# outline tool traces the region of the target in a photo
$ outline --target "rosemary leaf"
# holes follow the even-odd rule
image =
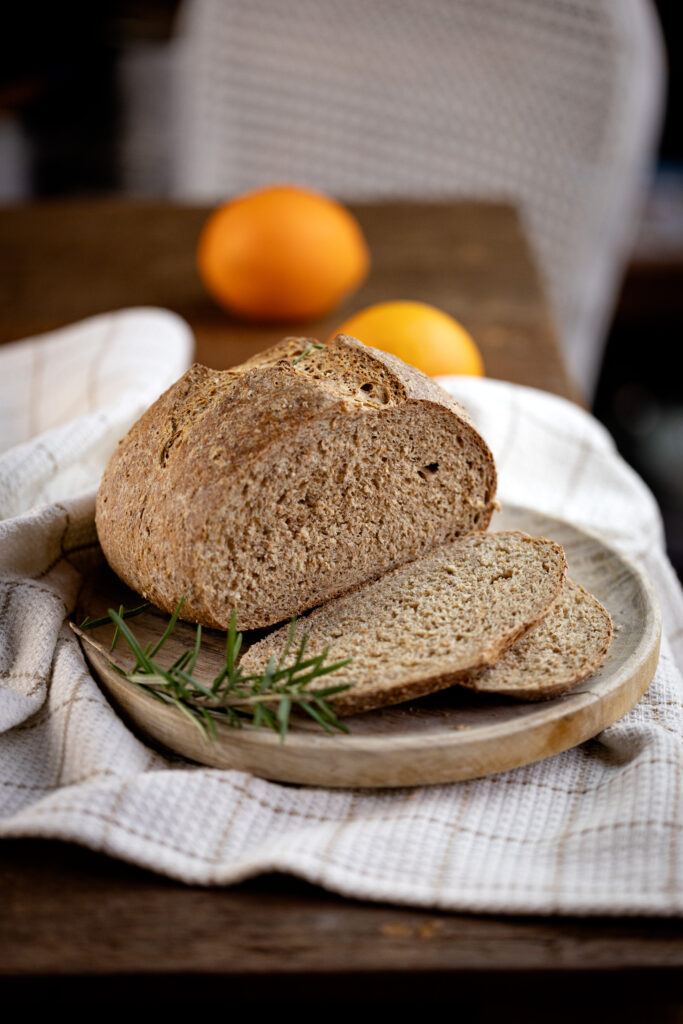
[[[217,739],[217,732],[214,720],[210,714],[205,708],[198,706],[197,710],[201,715],[204,720],[207,733],[210,739]]]
[[[176,697],[172,697],[173,702],[178,708],[199,730],[204,739],[209,738],[205,727],[195,710],[186,707],[184,703]]]
[[[317,349],[321,350],[325,347],[321,344],[309,343],[298,357],[297,357],[292,361],[292,365],[296,365],[300,361],[313,349]]]
[[[285,740],[288,728],[291,709],[291,698],[285,696],[280,702],[277,713],[277,717],[280,727],[280,734],[281,742]]]
[[[188,687],[197,691],[207,697],[212,698],[215,696],[212,689],[206,687],[187,672],[181,670],[176,673],[176,677],[177,677],[187,683]]]
[[[302,709],[321,726],[328,733],[332,734],[334,730],[332,726],[320,712],[312,703],[306,703],[302,705]],[[344,726],[337,726],[342,729],[342,731],[348,732],[348,729]]]
[[[108,615],[97,619],[92,619],[88,616],[81,622],[79,628],[84,631],[86,631],[111,624],[111,617]],[[150,607],[149,602],[146,602],[141,605],[129,610],[125,610],[121,612],[121,618],[131,618],[137,616]]]
[[[296,628],[296,617],[292,617],[289,624],[286,642],[277,664],[277,669],[280,670],[284,661],[288,656],[294,639]]]
[[[125,621],[123,615],[120,615],[112,609],[108,609],[108,613],[110,618],[123,636],[137,660],[135,671],[139,668],[144,667],[149,674],[154,675],[155,671],[153,664],[142,649],[137,640]]]
[[[168,671],[172,673],[176,670],[184,669],[192,655],[191,650],[187,650],[182,653],[170,667]]]
[[[271,657],[268,662],[264,673],[260,680],[256,681],[255,692],[259,694],[272,689],[273,681],[273,676],[276,664],[274,657]]]
[[[238,656],[242,641],[242,635],[237,633],[237,615],[234,609],[231,614],[228,633],[226,639],[226,667],[228,676],[232,678],[234,673]]]
[[[117,645],[120,633],[118,626],[116,626],[114,634],[110,648],[110,653],[113,653]],[[119,609],[119,615],[122,616],[124,611],[124,606],[120,604]]]
[[[262,715],[264,724],[276,732],[280,732],[280,727],[277,718],[270,709],[265,705],[261,705]]]
[[[150,652],[150,657],[154,657],[163,646],[172,633],[174,629],[185,600],[185,596],[183,595],[170,620],[163,634],[157,643]]]

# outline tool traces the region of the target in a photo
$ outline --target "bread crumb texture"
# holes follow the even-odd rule
[[[120,444],[107,467],[97,496],[96,519],[99,539],[109,564],[126,583],[162,609],[172,612],[184,594],[183,619],[225,629],[235,608],[241,630],[268,626],[298,614],[458,538],[487,528],[495,505],[496,475],[492,455],[465,411],[427,377],[392,356],[366,347],[354,339],[342,336],[319,349],[308,339],[289,339],[231,371],[216,371],[196,364],[146,412]]]
[[[611,617],[600,602],[576,583],[567,580],[560,595],[542,622],[532,629],[502,656],[494,666],[481,672],[462,679],[461,683],[478,691],[495,693],[528,700],[553,698],[567,692],[596,671],[606,657],[613,633]]]
[[[339,714],[351,714],[425,695],[449,686],[482,667],[494,664],[511,645],[541,620],[563,589],[567,565],[562,547],[544,538],[535,539],[517,531],[487,534],[476,533],[434,551],[312,611],[297,622],[295,643],[308,633],[307,653],[314,655],[329,647],[329,663],[351,658],[351,663],[335,672],[333,678],[320,680],[317,687],[345,683],[350,689],[331,698]],[[281,628],[250,648],[242,661],[245,668],[262,670],[271,656],[281,653],[288,629]]]

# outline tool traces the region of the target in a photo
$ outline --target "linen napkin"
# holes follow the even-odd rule
[[[578,407],[545,393],[490,380],[450,377],[441,383],[470,410],[494,452],[499,470],[501,499],[529,505],[597,531],[645,567],[660,594],[665,628],[660,664],[649,691],[633,711],[588,743],[535,765],[464,783],[389,791],[331,790],[280,785],[238,772],[207,769],[148,749],[119,719],[89,673],[78,644],[64,622],[75,601],[82,570],[96,550],[93,489],[110,451],[135,416],[186,367],[190,349],[188,328],[168,313],[138,310],[118,313],[0,350],[0,471],[0,702],[0,837],[34,836],[73,841],[189,883],[220,886],[268,871],[291,873],[338,892],[359,898],[475,912],[674,915],[683,910],[682,773],[683,753],[683,595],[664,551],[661,521],[652,495],[618,455],[606,430]]]

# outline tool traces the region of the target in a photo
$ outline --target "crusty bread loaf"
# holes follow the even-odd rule
[[[96,519],[101,546],[113,570],[136,591],[170,613],[184,594],[183,618],[225,629],[235,608],[240,629],[270,626],[472,531],[487,529],[495,503],[496,477],[492,455],[465,412],[435,382],[395,358],[342,335],[321,349],[304,339],[288,339],[237,368],[220,372],[196,364],[136,422],[109,462],[98,493]]]
[[[598,600],[574,582],[567,580],[560,595],[543,620],[506,651],[493,666],[470,676],[464,677],[458,682],[477,691],[495,693],[528,700],[553,698],[568,691],[597,670],[606,656],[612,638],[612,624],[610,615]]]
[[[496,662],[506,649],[543,617],[558,596],[565,580],[566,562],[562,548],[553,542],[512,531],[471,535],[421,557],[312,611],[296,624],[295,644],[308,633],[307,654],[318,654],[329,647],[329,663],[351,657],[351,663],[318,682],[318,687],[348,683],[352,688],[331,698],[339,714],[348,715],[422,696],[456,683],[463,674]],[[245,669],[263,669],[271,656],[281,654],[288,630],[281,628],[248,649],[241,663]]]

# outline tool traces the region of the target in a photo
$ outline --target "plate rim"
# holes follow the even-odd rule
[[[503,505],[502,514],[531,514],[590,539],[625,567],[636,581],[648,613],[643,621],[643,631],[631,656],[609,680],[606,689],[599,695],[584,687],[590,685],[590,677],[573,690],[558,697],[530,704],[530,713],[513,720],[508,719],[459,730],[452,725],[435,726],[427,732],[419,729],[402,733],[354,734],[318,734],[307,729],[291,730],[284,744],[274,732],[246,727],[237,730],[220,721],[216,722],[219,739],[203,742],[222,745],[224,740],[230,740],[232,746],[256,752],[275,751],[292,755],[335,750],[336,754],[350,758],[355,755],[378,756],[390,742],[392,751],[405,755],[423,751],[426,745],[441,752],[457,747],[459,755],[466,755],[467,750],[502,737],[513,739],[523,733],[540,732],[567,717],[585,712],[590,719],[590,706],[608,704],[622,692],[629,679],[639,679],[634,685],[635,699],[629,698],[629,708],[634,706],[650,685],[658,662],[662,627],[661,607],[654,587],[648,575],[635,561],[597,531],[536,508],[510,502]],[[132,702],[158,710],[161,706],[123,676],[109,679],[102,663],[110,664],[102,645],[85,634],[74,622],[69,623],[81,642],[86,658],[106,692],[118,703],[116,690],[128,693]],[[178,750],[155,737],[152,730],[134,718],[136,726],[177,754]],[[167,710],[180,725],[193,727],[174,707],[167,705]],[[581,739],[558,746],[554,754],[571,748],[591,737],[586,735]],[[327,782],[304,782],[308,785],[362,785],[362,783]],[[593,736],[627,712],[623,711],[598,727]],[[532,763],[549,755],[524,759],[508,767]],[[267,777],[282,781],[300,781],[275,773]],[[420,785],[447,780],[440,778],[411,784]],[[373,786],[406,784],[372,782]],[[351,724],[355,715],[346,720]]]

